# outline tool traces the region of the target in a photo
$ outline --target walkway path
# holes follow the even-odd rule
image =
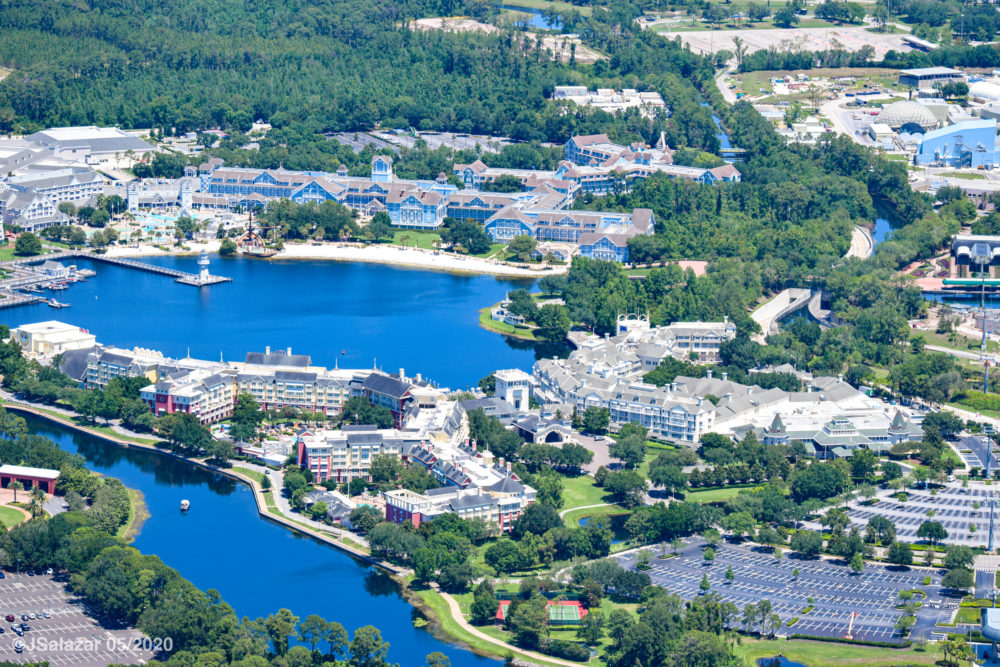
[[[847,258],[856,257],[854,258],[866,259],[872,256],[874,248],[874,243],[870,233],[867,229],[856,225],[852,231],[851,245],[845,256]]]
[[[612,505],[612,503],[602,503],[590,505],[574,507],[563,510],[559,513],[559,518],[564,518],[567,513],[578,510],[590,509],[608,506]]]
[[[439,595],[447,602],[452,617],[467,633],[496,646],[501,647],[519,656],[527,657],[533,660],[541,660],[547,663],[569,667],[579,667],[581,663],[573,662],[518,648],[501,640],[488,635],[470,624],[465,618],[457,601],[449,594],[439,590]]]

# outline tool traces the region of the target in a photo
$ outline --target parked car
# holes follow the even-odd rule
[[[25,645],[23,641],[19,641],[15,642],[14,647],[15,652],[20,653],[24,652]]]
[[[21,623],[20,628],[21,632],[26,632],[31,630],[31,627],[26,623]]]
[[[15,621],[15,616],[12,614],[8,614],[4,617],[7,622],[11,622]]]
[[[53,575],[54,573],[54,572],[53,568],[48,568],[45,572],[46,575]]]

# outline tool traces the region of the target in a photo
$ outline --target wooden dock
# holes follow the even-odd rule
[[[210,275],[203,279],[199,274],[195,274],[127,258],[109,257],[92,253],[80,253],[76,256],[91,260],[173,277],[177,283],[200,287],[227,282],[231,282],[231,278],[227,277]]]
[[[51,254],[15,259],[4,263],[5,266],[31,270],[30,264],[51,260],[55,261],[78,258],[115,265],[172,277],[177,283],[199,287],[233,281],[228,277],[210,275],[203,279],[200,274],[190,273],[129,258],[119,257],[113,257],[86,251],[75,251],[70,250]],[[37,278],[29,276],[1,284],[3,288],[19,287],[51,281],[51,278]]]

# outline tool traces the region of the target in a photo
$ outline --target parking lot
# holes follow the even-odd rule
[[[0,660],[25,663],[46,661],[52,665],[79,667],[103,667],[112,663],[143,664],[154,656],[151,650],[142,650],[144,636],[136,629],[106,629],[87,614],[80,601],[66,593],[64,585],[50,576],[7,573],[7,578],[0,580],[0,618],[12,613],[19,624],[21,613],[49,612],[51,617],[29,620],[30,629],[20,638],[12,631],[10,622],[3,621],[4,634],[0,636]],[[25,649],[21,654],[14,651],[14,644],[18,639],[25,643]]]
[[[998,460],[993,450],[992,444],[987,437],[980,436],[964,436],[959,439],[959,446],[960,454],[967,464],[973,467],[987,468],[987,457],[992,457],[992,461],[990,465],[991,471],[998,470]],[[972,450],[967,452],[960,450]]]
[[[803,560],[789,556],[776,561],[771,553],[739,545],[721,544],[711,565],[706,565],[702,557],[704,544],[696,538],[688,541],[678,557],[653,560],[647,572],[655,583],[689,600],[697,596],[702,575],[707,575],[713,590],[723,599],[734,603],[741,612],[745,604],[768,600],[786,625],[777,633],[784,636],[794,633],[836,637],[847,635],[852,612],[857,612],[851,633],[855,639],[899,641],[899,631],[894,627],[902,612],[896,609],[901,590],[918,588],[928,594],[917,614],[918,621],[911,633],[912,638],[929,637],[935,622],[948,619],[957,601],[941,597],[940,574],[918,569],[898,570],[868,564],[861,575],[853,575],[844,565],[824,560]],[[618,557],[624,567],[634,568],[634,554]],[[725,572],[731,564],[736,577],[732,583],[725,582]],[[793,618],[800,619],[790,628],[786,623]],[[931,585],[923,585],[923,579],[931,576]],[[796,568],[800,571],[797,578],[793,573]]]
[[[992,486],[979,485],[962,488],[957,485],[948,485],[933,495],[928,491],[908,491],[908,499],[904,502],[893,498],[881,499],[871,505],[852,505],[847,514],[853,523],[864,526],[875,515],[885,516],[896,525],[897,539],[910,542],[918,541],[916,532],[922,523],[929,520],[938,521],[949,532],[945,543],[970,546],[986,546],[988,538],[990,512],[989,501],[998,497]],[[933,516],[928,515],[928,510],[933,511]],[[976,530],[970,530],[970,525],[974,525]]]

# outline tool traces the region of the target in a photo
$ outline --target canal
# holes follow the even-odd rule
[[[30,431],[54,440],[62,449],[83,455],[92,470],[123,480],[126,485],[143,493],[150,515],[132,545],[144,553],[156,555],[204,591],[214,587],[239,615],[254,618],[287,608],[301,618],[314,613],[341,624],[350,632],[366,624],[378,627],[390,645],[389,661],[406,665],[423,664],[425,655],[437,650],[446,653],[455,667],[483,667],[499,664],[434,637],[429,631],[412,625],[418,614],[403,597],[399,587],[391,578],[337,550],[259,517],[251,490],[231,479],[155,452],[125,449],[32,416],[26,416]],[[183,498],[192,501],[188,513],[180,513],[179,504]]]
[[[371,264],[296,260],[272,261],[212,256],[211,273],[232,277],[234,282],[201,288],[177,284],[171,278],[117,266],[80,260],[77,265],[97,271],[97,276],[55,295],[72,307],[56,311],[43,303],[6,309],[1,320],[9,325],[56,319],[89,329],[103,345],[152,348],[171,356],[242,361],[248,351],[291,347],[294,353],[309,354],[316,365],[369,369],[375,364],[387,372],[396,372],[401,368],[457,390],[472,386],[482,377],[499,368],[519,368],[530,371],[537,355],[552,352],[484,330],[478,323],[478,311],[501,300],[509,290],[532,285],[533,280],[501,280],[491,276],[460,275]],[[197,258],[166,256],[144,260],[197,274]]]

